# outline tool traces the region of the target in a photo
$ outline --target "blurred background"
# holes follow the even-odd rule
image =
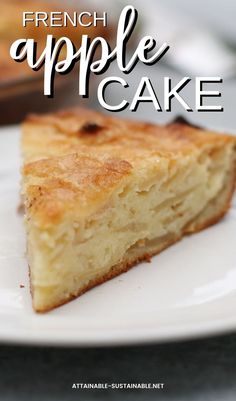
[[[113,104],[119,103],[124,97],[128,100],[132,99],[142,76],[149,76],[159,100],[163,105],[163,76],[170,76],[175,85],[182,77],[188,76],[194,79],[181,92],[186,100],[194,107],[195,97],[194,76],[221,76],[224,81],[219,87],[210,89],[218,89],[223,93],[220,102],[224,108],[224,112],[195,112],[188,113],[174,99],[172,112],[157,112],[151,103],[140,104],[137,113],[126,110],[117,114],[136,119],[143,119],[156,122],[164,123],[181,114],[193,122],[217,129],[232,132],[236,131],[235,111],[236,101],[236,26],[235,22],[236,12],[236,0],[226,0],[222,2],[211,0],[200,0],[193,2],[185,0],[135,0],[128,2],[121,0],[114,1],[104,0],[91,0],[87,2],[71,1],[64,2],[59,0],[52,1],[16,0],[6,3],[5,0],[0,1],[0,124],[20,122],[29,112],[44,112],[75,105],[79,105],[103,110],[96,100],[97,87],[104,75],[95,77],[91,73],[90,92],[89,99],[80,99],[77,82],[78,65],[70,75],[56,76],[56,88],[54,98],[48,99],[42,95],[42,72],[33,72],[23,63],[16,63],[9,58],[9,47],[13,40],[22,36],[22,32],[29,37],[34,37],[39,43],[39,52],[43,47],[46,34],[51,33],[57,37],[67,35],[79,46],[82,33],[87,33],[92,37],[102,35],[110,41],[115,41],[117,21],[124,5],[133,4],[139,12],[139,22],[130,51],[141,36],[149,34],[156,38],[158,44],[166,42],[170,45],[170,49],[163,59],[152,67],[143,65],[139,63],[129,75],[121,74],[114,61],[106,73],[107,76],[117,75],[122,77],[129,83],[129,88],[125,89],[117,85],[107,90],[107,99]],[[47,11],[54,10],[74,11],[95,10],[107,11],[109,24],[106,29],[92,28],[86,31],[79,28],[68,29],[58,28],[48,30],[37,28],[26,31],[22,26],[21,19],[22,11],[27,10]]]

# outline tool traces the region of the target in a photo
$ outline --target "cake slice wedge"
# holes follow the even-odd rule
[[[24,162],[22,170],[22,192],[24,201],[28,246],[28,257],[33,305],[36,312],[44,312],[63,304],[80,295],[89,289],[127,270],[139,261],[146,260],[180,239],[186,234],[195,232],[217,222],[228,210],[235,185],[236,137],[219,134],[196,128],[182,122],[162,126],[109,117],[90,110],[74,109],[49,115],[29,116],[23,125],[22,148]]]

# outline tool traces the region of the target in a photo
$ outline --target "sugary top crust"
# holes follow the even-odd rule
[[[142,122],[135,122],[109,116],[90,110],[77,108],[57,113],[39,116],[30,115],[24,123],[22,145],[25,164],[23,170],[24,189],[28,211],[28,216],[34,216],[38,224],[45,226],[49,226],[61,220],[65,214],[72,212],[71,216],[83,217],[96,212],[106,203],[113,192],[121,190],[126,185],[132,185],[137,178],[146,182],[173,175],[180,164],[190,159],[195,160],[205,151],[210,155],[226,144],[231,143],[236,146],[236,137],[214,133],[190,126],[183,122],[176,122],[165,126],[161,126]]]
[[[137,154],[146,155],[155,154],[165,154],[166,157],[173,157],[179,153],[191,153],[198,148],[214,144],[215,147],[222,145],[223,143],[235,141],[235,137],[212,132],[190,125],[185,122],[176,120],[176,122],[163,126],[144,122],[140,122],[123,119],[100,113],[92,110],[80,108],[74,108],[67,110],[52,114],[38,115],[29,115],[24,124],[23,148],[24,155],[26,160],[37,159],[46,157],[71,153],[85,147],[85,151],[107,152],[113,154],[118,152],[121,157],[133,161]]]

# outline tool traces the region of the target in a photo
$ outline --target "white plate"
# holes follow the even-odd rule
[[[236,210],[235,205],[225,219],[215,226],[185,239],[152,259],[151,263],[143,263],[124,274],[90,291],[76,300],[49,313],[40,315],[35,314],[32,309],[29,288],[27,263],[25,257],[25,235],[22,222],[22,216],[16,211],[19,204],[19,134],[17,126],[0,130],[0,300],[0,342],[7,342],[33,344],[76,345],[80,346],[97,345],[127,344],[165,341],[203,336],[236,329],[236,248],[235,244],[236,222]]]

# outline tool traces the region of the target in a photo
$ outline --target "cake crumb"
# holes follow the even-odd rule
[[[23,203],[20,203],[17,208],[17,213],[20,214],[24,214],[24,207]]]

